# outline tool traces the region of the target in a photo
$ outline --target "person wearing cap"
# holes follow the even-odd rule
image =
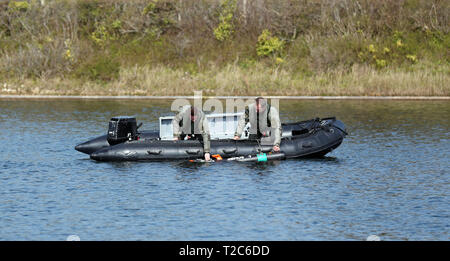
[[[199,140],[203,142],[204,154],[204,159],[208,161],[210,160],[210,135],[208,123],[205,115],[202,111],[195,107],[190,105],[182,107],[181,111],[174,117],[173,122],[173,132],[174,136],[173,140],[182,140],[186,138],[189,139]]]
[[[264,98],[260,97],[255,99],[255,103],[250,104],[245,110],[245,113],[241,117],[238,122],[237,129],[234,136],[234,140],[239,140],[247,123],[250,122],[250,131],[249,139],[260,139],[263,137],[269,137],[272,133],[274,137],[273,151],[278,152],[280,151],[281,136],[282,130],[281,126],[281,122],[279,118],[279,112],[275,107],[271,107]]]

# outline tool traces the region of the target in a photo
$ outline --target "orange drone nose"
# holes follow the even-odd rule
[[[222,160],[222,157],[218,154],[214,154],[216,155],[210,155],[217,160]]]

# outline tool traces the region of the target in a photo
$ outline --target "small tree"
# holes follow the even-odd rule
[[[277,37],[273,36],[272,35],[268,30],[264,30],[258,38],[257,47],[256,46],[257,55],[263,57],[263,56],[276,55],[280,54],[283,49],[284,45],[284,42]]]
[[[220,22],[218,26],[214,29],[214,35],[216,39],[222,42],[230,38],[234,31],[233,18],[236,7],[236,4],[237,0],[225,0],[223,4],[222,5],[222,10],[219,16],[219,20]]]

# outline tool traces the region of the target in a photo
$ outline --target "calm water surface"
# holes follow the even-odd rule
[[[347,125],[350,134],[339,148],[321,159],[289,160],[262,164],[229,162],[209,164],[195,164],[187,162],[143,163],[97,163],[73,149],[76,144],[106,132],[109,117],[120,115],[136,115],[144,124],[142,129],[156,129],[158,116],[171,115],[169,101],[101,100],[97,101],[77,100],[0,100],[0,240],[64,240],[70,235],[76,234],[83,240],[364,240],[373,233],[383,240],[449,240],[450,222],[449,214],[450,154],[450,102],[444,101],[280,101],[282,122],[288,122],[335,115]]]

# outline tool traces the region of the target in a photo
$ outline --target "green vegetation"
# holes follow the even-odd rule
[[[273,37],[271,33],[267,30],[264,30],[260,36],[259,35],[256,50],[258,56],[268,56],[272,54],[274,55],[278,54],[282,51],[284,43],[279,39],[277,37]]]
[[[450,2],[439,0],[381,0],[377,1],[343,0],[330,1],[324,0],[291,1],[263,0],[210,0],[190,1],[168,0],[60,0],[7,1],[0,3],[0,94],[130,95],[191,95],[193,90],[202,90],[209,95],[450,95]]]
[[[214,35],[218,41],[224,41],[230,38],[233,32],[233,16],[236,10],[236,4],[237,0],[225,0],[223,4],[222,5],[222,10],[219,16],[219,20],[220,22],[218,26],[214,29]]]

